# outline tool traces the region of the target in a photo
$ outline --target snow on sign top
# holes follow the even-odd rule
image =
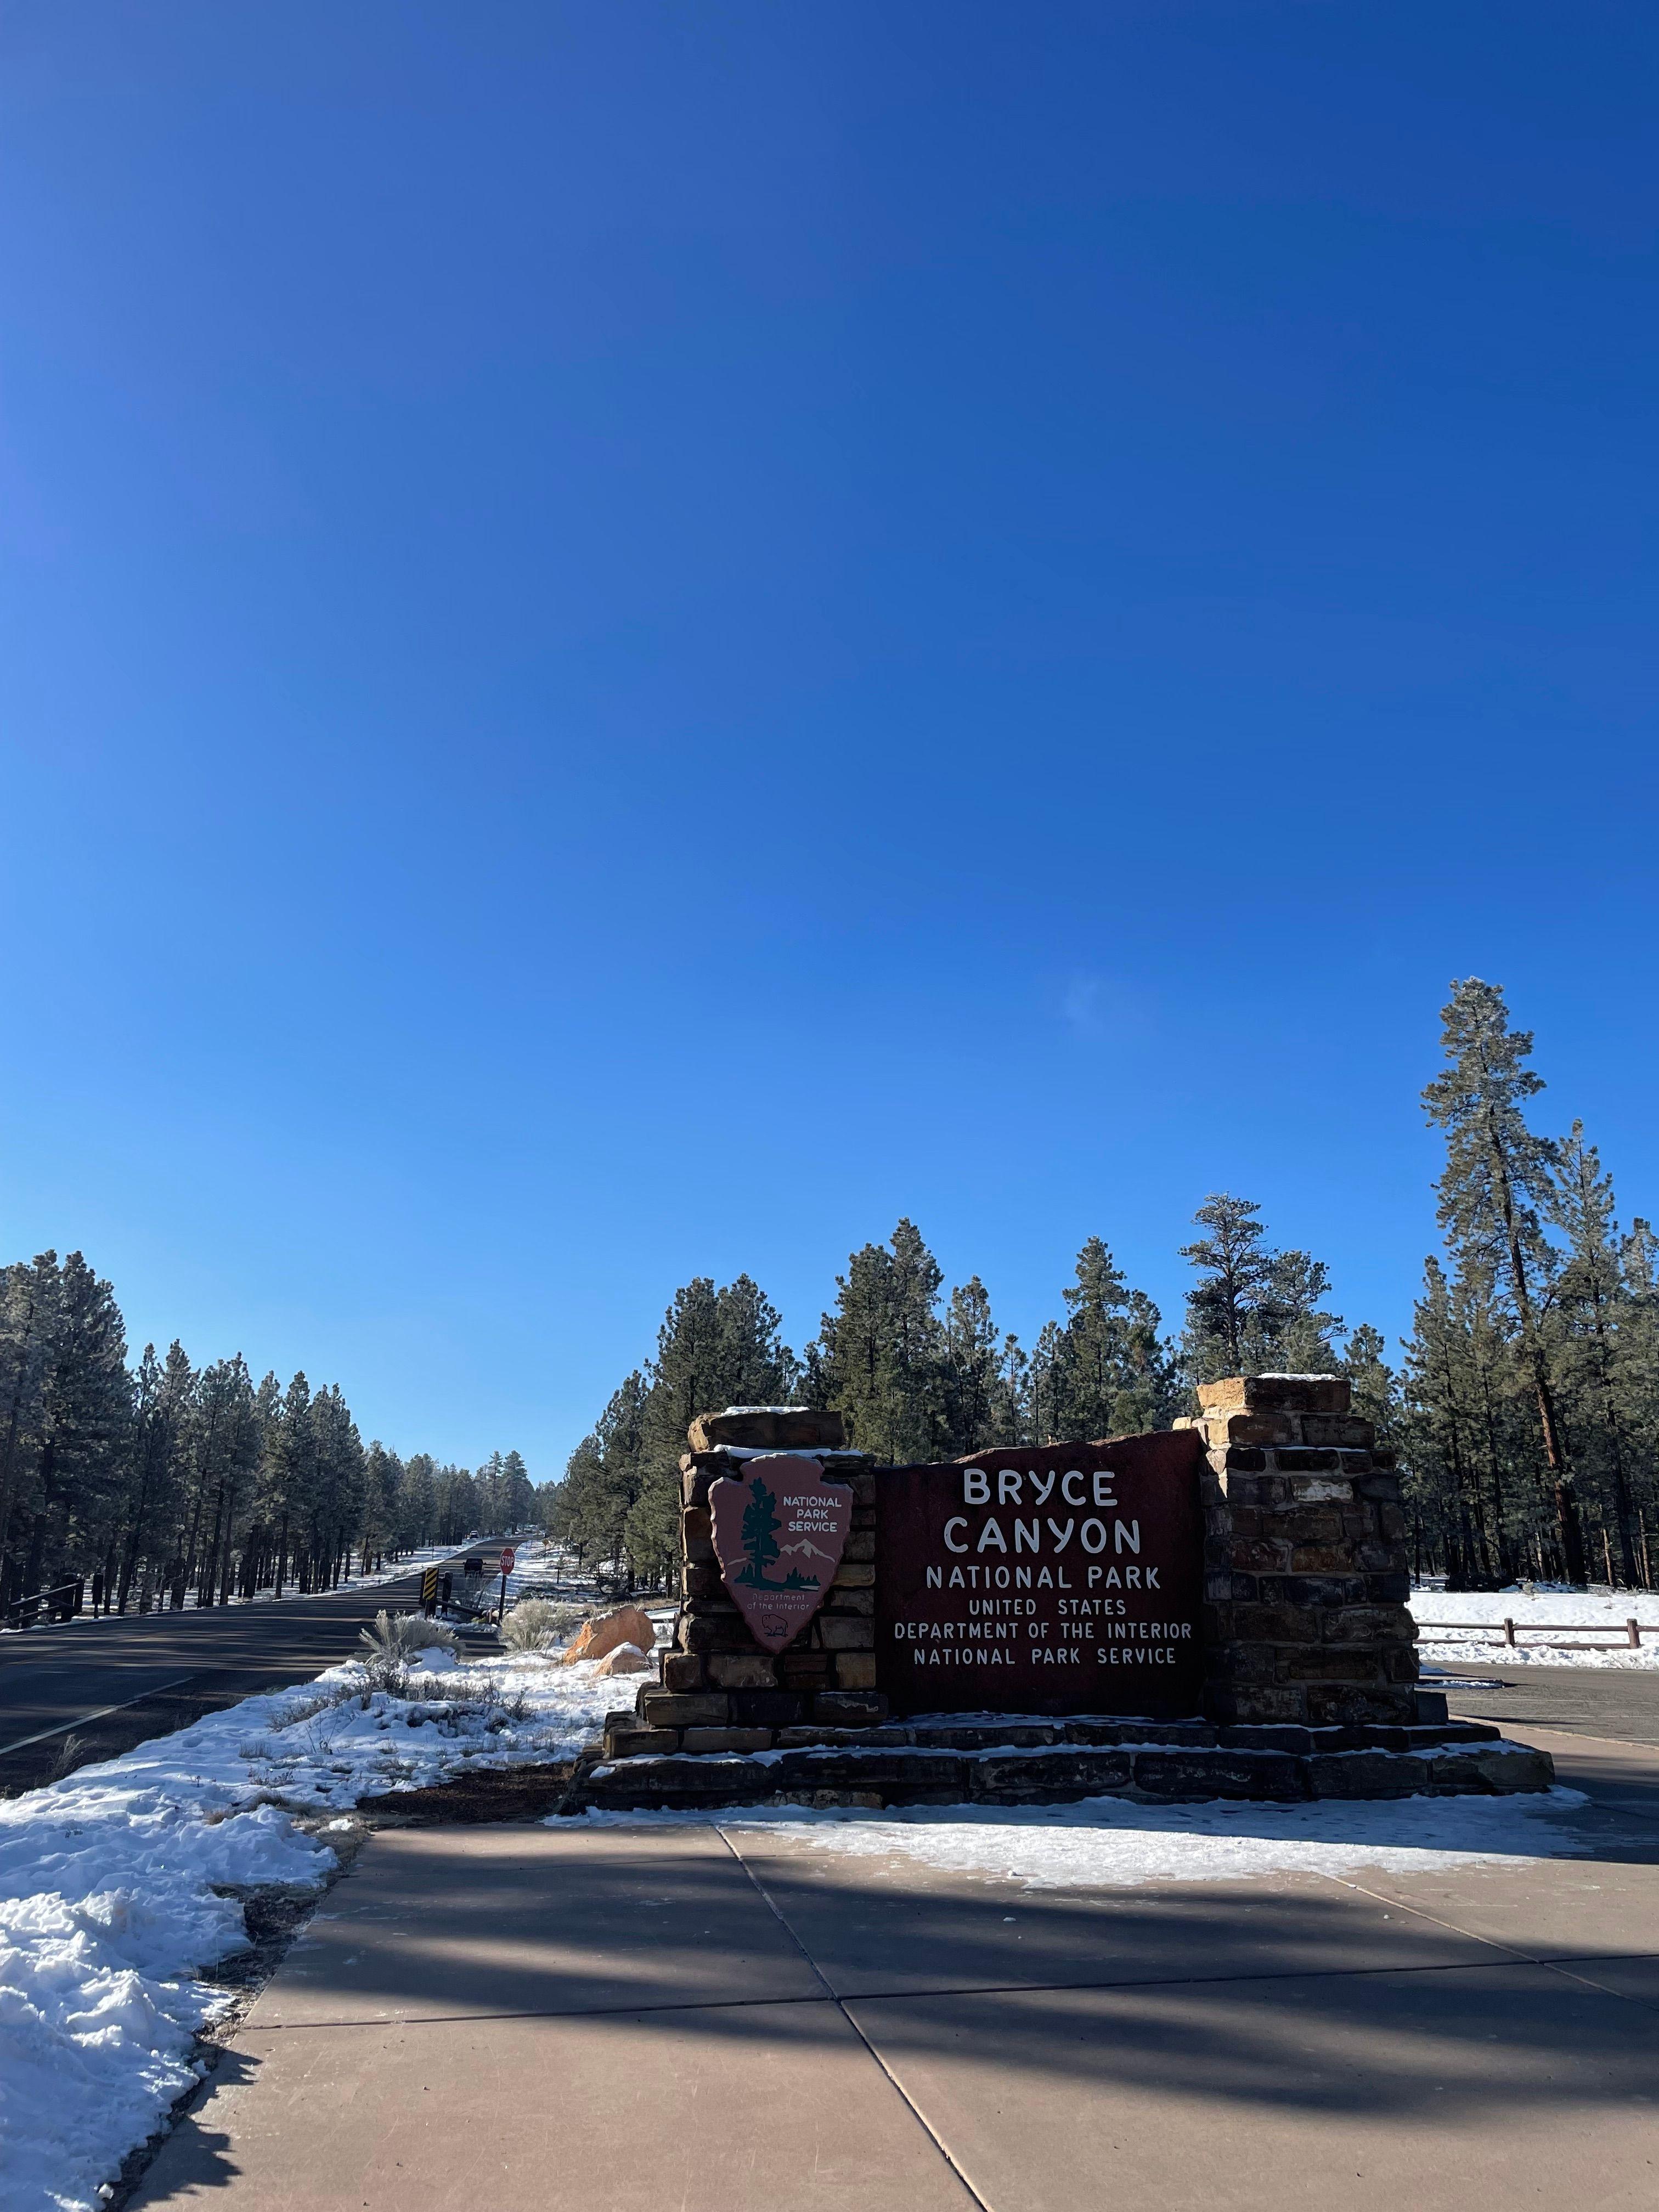
[[[1328,1382],[1342,1379],[1328,1371],[1294,1373],[1286,1371],[1264,1370],[1254,1376],[1245,1378],[1263,1381],[1284,1381],[1291,1382]]]
[[[722,1418],[727,1416],[800,1413],[812,1410],[798,1405],[779,1406],[729,1406],[723,1409]]]

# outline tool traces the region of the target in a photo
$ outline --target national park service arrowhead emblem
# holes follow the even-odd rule
[[[851,1523],[853,1500],[849,1486],[826,1482],[818,1461],[794,1455],[766,1455],[746,1462],[740,1478],[720,1477],[709,1488],[714,1544],[726,1586],[757,1641],[769,1652],[779,1652],[795,1638],[823,1603],[840,1564]]]

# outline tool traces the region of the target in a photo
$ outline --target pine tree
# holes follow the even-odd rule
[[[641,1492],[645,1454],[645,1408],[651,1387],[643,1370],[635,1370],[614,1392],[593,1431],[573,1451],[559,1492],[552,1533],[556,1540],[575,1554],[578,1563],[588,1559],[603,1563],[621,1559],[629,1516]]]
[[[663,1322],[641,1420],[641,1435],[635,1492],[623,1523],[623,1540],[631,1576],[654,1583],[670,1577],[678,1557],[679,1537],[679,1465],[690,1422],[697,1414],[733,1404],[773,1404],[783,1401],[795,1389],[799,1369],[782,1340],[781,1316],[746,1273],[717,1291],[711,1278],[698,1278],[678,1291]]]
[[[1557,1148],[1529,1129],[1522,1108],[1545,1086],[1526,1063],[1534,1048],[1532,1033],[1510,1030],[1502,989],[1472,977],[1452,984],[1452,997],[1443,1012],[1443,1042],[1448,1065],[1422,1093],[1428,1120],[1446,1133],[1447,1165],[1438,1184],[1440,1224],[1449,1244],[1488,1248],[1504,1267],[1536,1412],[1567,1579],[1582,1583],[1585,1565],[1578,1507],[1538,1315],[1537,1291],[1549,1279],[1552,1261],[1539,1217],[1553,1202]]]
[[[1053,1343],[1052,1413],[1055,1438],[1092,1439],[1165,1425],[1174,1416],[1173,1362],[1161,1338],[1161,1316],[1146,1293],[1130,1288],[1103,1239],[1090,1237],[1079,1253],[1074,1281],[1062,1291],[1069,1318]]]
[[[1517,1422],[1516,1346],[1511,1323],[1489,1250],[1475,1246],[1462,1252],[1452,1288],[1452,1308],[1461,1383],[1472,1435],[1470,1496],[1472,1530],[1466,1544],[1468,1583],[1505,1583],[1513,1574],[1512,1537],[1518,1528],[1535,1520],[1535,1482],[1528,1466]]]
[[[400,1459],[377,1439],[370,1442],[364,1462],[363,1514],[360,1540],[363,1571],[369,1572],[372,1562],[395,1547],[405,1470]]]
[[[1342,1332],[1342,1321],[1321,1305],[1330,1286],[1325,1266],[1301,1250],[1276,1251],[1268,1247],[1258,1204],[1213,1193],[1194,1217],[1208,1235],[1182,1249],[1182,1255],[1201,1275],[1188,1294],[1181,1361],[1190,1384],[1260,1372],[1335,1373],[1338,1364],[1332,1340]]]
[[[1575,1120],[1569,1135],[1557,1148],[1559,1170],[1551,1195],[1551,1216],[1566,1240],[1566,1258],[1555,1283],[1556,1369],[1569,1405],[1577,1407],[1577,1436],[1611,1495],[1622,1578],[1626,1587],[1638,1587],[1637,1509],[1632,1482],[1636,1442],[1629,1429],[1630,1399],[1624,1380],[1623,1337],[1627,1306],[1611,1177],[1602,1171],[1596,1148],[1586,1142],[1582,1122]]]
[[[1621,1327],[1620,1385],[1631,1431],[1638,1441],[1640,1472],[1638,1480],[1638,1532],[1642,1586],[1653,1588],[1654,1576],[1649,1539],[1659,1523],[1659,1239],[1646,1219],[1635,1216],[1629,1235],[1621,1239],[1620,1258],[1626,1316]]]
[[[1102,1239],[1091,1236],[1078,1255],[1074,1281],[1061,1292],[1069,1317],[1064,1328],[1059,1381],[1061,1401],[1057,1424],[1067,1437],[1096,1438],[1112,1433],[1117,1401],[1126,1380],[1125,1329],[1129,1286]]]
[[[1040,1444],[1064,1441],[1066,1418],[1066,1337],[1062,1325],[1051,1319],[1040,1330],[1028,1364],[1025,1412],[1030,1443]]]
[[[313,1395],[310,1409],[317,1480],[310,1534],[313,1589],[337,1587],[349,1562],[352,1539],[362,1520],[365,1455],[359,1434],[337,1383]]]
[[[483,1517],[474,1478],[470,1471],[449,1462],[438,1468],[434,1479],[436,1509],[436,1541],[445,1544],[458,1544],[481,1529]]]
[[[475,1472],[473,1479],[478,1502],[478,1510],[483,1525],[493,1534],[504,1532],[507,1523],[502,1509],[501,1492],[502,1454],[498,1450],[493,1452]]]
[[[78,1251],[69,1254],[43,1300],[48,1315],[33,1444],[33,1494],[21,1579],[25,1593],[98,1562],[95,1547],[120,1480],[131,1414],[124,1325],[109,1283],[97,1277]]]
[[[133,1412],[126,1505],[126,1530],[115,1596],[116,1609],[125,1614],[153,1522],[163,1516],[170,1507],[178,1415],[167,1401],[167,1370],[157,1358],[154,1344],[146,1344],[133,1382]],[[183,1358],[177,1340],[171,1350]]]
[[[431,1454],[417,1453],[406,1461],[399,1492],[394,1540],[399,1552],[413,1549],[438,1540],[437,1466]]]
[[[1170,1428],[1180,1407],[1179,1362],[1171,1344],[1164,1337],[1161,1311],[1146,1292],[1135,1288],[1129,1292],[1124,1335],[1125,1376],[1112,1412],[1113,1433],[1129,1433]]]
[[[1401,1409],[1400,1377],[1385,1359],[1387,1346],[1382,1333],[1369,1323],[1358,1324],[1349,1336],[1340,1364],[1341,1372],[1350,1379],[1353,1414],[1373,1423],[1378,1444],[1392,1449],[1397,1443]]]
[[[1279,1371],[1296,1373],[1333,1373],[1340,1365],[1332,1340],[1344,1332],[1342,1318],[1322,1307],[1330,1288],[1328,1268],[1303,1250],[1290,1250],[1273,1255],[1269,1290],[1261,1314],[1263,1359],[1271,1359]]]
[[[1008,1441],[1002,1384],[1002,1349],[992,1316],[988,1294],[977,1275],[952,1291],[945,1322],[942,1345],[947,1449],[951,1455],[967,1455],[995,1443]]]
[[[509,1449],[501,1462],[501,1500],[504,1528],[511,1530],[530,1524],[533,1517],[535,1507],[535,1490],[522,1455],[517,1449]]]
[[[808,1352],[806,1389],[811,1403],[837,1407],[844,1413],[854,1444],[890,1463],[932,1462],[945,1457],[950,1448],[949,1378],[944,1328],[936,1309],[943,1275],[915,1225],[908,1218],[899,1221],[890,1246],[867,1245],[850,1256],[847,1275],[838,1278],[836,1310],[823,1316],[819,1336]]]
[[[1003,1339],[1000,1365],[998,1434],[990,1441],[1019,1446],[1039,1441],[1035,1431],[1032,1414],[1033,1359],[1012,1332]]]
[[[56,1310],[58,1270],[56,1253],[48,1251],[32,1262],[8,1266],[0,1275],[0,1615],[21,1591],[21,1561],[15,1563],[7,1545],[18,1499],[29,1492],[33,1473],[33,1450],[39,1428],[42,1382],[46,1370],[52,1318]]]
[[[1187,1296],[1188,1316],[1183,1346],[1186,1370],[1194,1382],[1249,1372],[1253,1317],[1271,1285],[1272,1270],[1257,1204],[1213,1193],[1195,1212],[1194,1221],[1211,1233],[1181,1249],[1181,1256],[1203,1273],[1203,1279]]]
[[[276,1520],[275,1594],[280,1599],[290,1562],[303,1589],[311,1586],[299,1556],[303,1549],[303,1534],[312,1517],[317,1486],[315,1441],[311,1421],[311,1395],[307,1379],[302,1371],[295,1374],[286,1389],[267,1447],[272,1456],[272,1502]],[[182,1582],[176,1583],[175,1604],[182,1602]]]
[[[195,1480],[201,1509],[195,1527],[190,1569],[197,1583],[198,1606],[227,1601],[231,1590],[239,1517],[244,1514],[261,1456],[262,1442],[253,1386],[240,1355],[216,1362],[201,1374],[196,1390],[194,1431]]]

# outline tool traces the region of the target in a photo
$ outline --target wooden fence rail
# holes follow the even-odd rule
[[[1571,1623],[1517,1622],[1511,1617],[1504,1617],[1500,1625],[1491,1622],[1465,1623],[1433,1622],[1419,1624],[1419,1641],[1465,1638],[1474,1636],[1500,1638],[1506,1647],[1516,1648],[1520,1634],[1591,1634],[1601,1624],[1583,1622]],[[1643,1631],[1639,1621],[1632,1616],[1625,1620],[1623,1643],[1601,1641],[1547,1647],[1567,1650],[1608,1650],[1622,1648],[1640,1649]],[[1650,1624],[1648,1632],[1650,1637],[1659,1633]]]

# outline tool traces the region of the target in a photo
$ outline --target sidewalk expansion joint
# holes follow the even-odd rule
[[[796,1948],[826,1996],[926,2135],[966,2196],[984,2212],[994,2209],[969,2180],[946,2145],[829,1981],[799,1934],[718,1821],[713,1824],[726,1850]]]
[[[1659,2010],[1659,1999],[1639,1996],[1613,1989],[1585,1974],[1570,1972],[1571,1966],[1612,1962],[1616,1960],[1652,1958],[1655,1953],[1643,1951],[1560,1957],[1546,1958],[1489,1936],[1481,1935],[1395,1897],[1390,1897],[1334,1874],[1326,1877],[1388,1906],[1406,1912],[1468,1941],[1482,1942],[1516,1962],[1555,1973],[1564,1979],[1635,2004],[1643,2008]]]
[[[811,1996],[749,1997],[471,2013],[404,2014],[364,2019],[241,2024],[240,2032],[268,2036],[318,2032],[356,2032],[420,2026],[464,2026],[536,2020],[633,2019],[720,2010],[781,2009],[801,2006],[895,2004],[939,2000],[1207,1987],[1271,1983],[1486,1972],[1494,1962],[1486,1960],[1445,1960],[1428,1965],[1301,1966],[1213,1974],[1163,1975],[1054,1982],[1013,1981],[836,1992],[808,1958],[823,1988]],[[1518,1964],[1554,1967],[1659,1959],[1659,1950],[1638,1950],[1546,1960],[1437,1922],[1470,1942],[1487,1942]]]

